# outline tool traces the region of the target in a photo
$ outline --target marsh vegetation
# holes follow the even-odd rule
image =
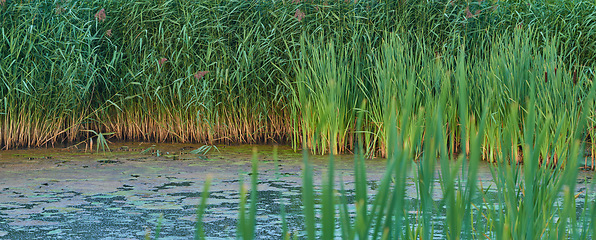
[[[593,234],[594,202],[586,197],[581,212],[577,211],[576,180],[579,169],[593,169],[596,152],[595,91],[596,7],[594,2],[575,0],[531,1],[457,0],[407,1],[252,1],[230,0],[180,1],[0,1],[0,148],[7,149],[96,142],[97,149],[107,147],[107,141],[136,141],[214,143],[288,143],[295,149],[330,155],[327,175],[319,195],[315,194],[309,162],[305,152],[302,192],[306,234],[308,238],[432,238],[434,224],[430,218],[445,208],[443,230],[448,239],[472,238],[507,239],[590,239]],[[350,212],[343,189],[336,189],[333,155],[343,153],[355,153],[355,212]],[[251,190],[241,188],[238,233],[245,239],[254,237],[255,205],[258,173],[255,160]],[[366,158],[386,157],[387,170],[374,195],[366,194]],[[492,162],[495,194],[490,197],[476,179],[479,161]],[[403,201],[406,172],[416,172],[417,202]],[[201,221],[197,221],[197,239],[203,236]],[[419,213],[412,219],[405,214],[411,210]],[[442,193],[440,199],[433,198],[435,190]],[[439,190],[429,183],[439,180]],[[320,208],[315,214],[315,201]]]

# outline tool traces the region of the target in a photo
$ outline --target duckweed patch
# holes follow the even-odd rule
[[[207,161],[191,154],[185,154],[190,159],[174,161],[166,156],[149,155],[116,146],[110,146],[113,152],[98,153],[71,152],[61,156],[62,149],[44,151],[43,155],[25,150],[0,151],[0,183],[4,187],[0,195],[0,235],[10,239],[82,238],[86,239],[101,238],[142,238],[149,228],[155,230],[159,216],[164,215],[160,237],[171,239],[186,239],[194,233],[193,223],[196,219],[196,208],[200,201],[202,185],[208,172],[213,176],[213,180],[204,219],[206,235],[215,238],[230,238],[235,236],[238,217],[240,187],[250,176],[250,156],[245,149],[251,149],[255,146],[233,146],[221,147],[226,151],[212,152],[207,156],[217,161]],[[301,155],[286,147],[280,147],[280,161],[271,161],[272,156],[262,155],[264,173],[259,174],[257,233],[261,239],[281,237],[281,231],[276,225],[281,221],[279,217],[281,206],[285,208],[292,231],[302,232],[301,199]],[[385,160],[371,160],[371,181],[376,181],[384,169]],[[161,152],[190,151],[195,148],[177,144],[156,145]],[[342,168],[349,169],[353,159],[346,155]],[[324,168],[325,157],[316,156],[320,170]],[[272,146],[257,146],[265,152],[271,153]],[[37,159],[36,165],[31,165],[29,158]],[[347,169],[344,177],[350,178],[352,173]],[[324,171],[317,171],[317,176]],[[348,188],[352,183],[346,182]],[[43,158],[47,155],[53,158]]]

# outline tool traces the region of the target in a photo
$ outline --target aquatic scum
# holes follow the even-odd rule
[[[593,2],[572,0],[555,3],[528,1],[342,1],[239,1],[235,0],[102,2],[39,1],[25,3],[1,0],[0,4],[1,56],[0,147],[4,149],[46,146],[61,143],[74,144],[92,140],[104,147],[108,139],[166,142],[237,143],[285,143],[320,154],[356,152],[357,159],[383,156],[389,162],[386,176],[370,202],[364,177],[357,181],[355,212],[351,212],[333,178],[333,160],[329,165],[329,179],[315,195],[306,158],[304,177],[304,235],[309,238],[334,238],[337,224],[344,238],[433,238],[434,232],[433,217],[445,210],[444,234],[451,238],[590,238],[593,230],[591,203],[584,197],[584,209],[578,209],[575,183],[578,168],[591,169],[594,165],[594,63]],[[476,183],[475,171],[479,160],[493,162],[496,193],[490,195]],[[247,238],[254,237],[255,194],[250,194],[239,218],[239,234]],[[419,197],[411,203],[403,199],[404,171],[415,171]],[[440,169],[442,199],[434,199],[432,184],[436,167]],[[251,190],[256,192],[255,178]]]

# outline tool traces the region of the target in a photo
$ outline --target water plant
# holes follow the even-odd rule
[[[594,115],[595,3],[580,0],[524,1],[273,1],[210,0],[197,2],[177,0],[142,0],[130,2],[112,1],[0,1],[0,148],[37,147],[96,138],[98,147],[107,147],[107,137],[120,140],[199,142],[211,147],[215,142],[236,143],[290,142],[305,151],[303,196],[306,238],[431,238],[440,225],[449,238],[533,239],[538,238],[590,238],[594,228],[594,202],[587,200],[578,218],[574,182],[581,161],[589,169],[582,145],[586,144],[594,158],[595,130]],[[258,176],[256,159],[251,177],[251,188],[242,187],[238,233],[241,238],[254,238]],[[355,151],[355,211],[351,212],[346,189],[336,189],[333,154]],[[365,157],[386,156],[387,169],[374,196],[367,194]],[[320,195],[315,194],[307,151],[330,155],[329,168]],[[495,195],[476,183],[477,165],[482,159],[494,163]],[[409,175],[413,175],[417,197],[409,200],[403,192]],[[198,220],[206,206],[207,182],[198,214]],[[432,218],[446,209],[442,225]],[[197,238],[204,238],[201,223],[197,223]],[[321,220],[317,216],[316,200],[321,200]]]
[[[530,97],[523,109],[528,112],[524,123],[518,122],[519,107],[512,105],[507,126],[499,130],[503,137],[498,144],[502,146],[491,169],[494,182],[487,186],[476,180],[482,155],[486,127],[490,121],[489,108],[491,101],[486,102],[476,127],[459,126],[463,129],[471,129],[471,141],[468,154],[463,151],[454,158],[447,146],[448,135],[444,128],[448,126],[443,111],[447,102],[443,93],[435,107],[424,111],[425,124],[421,125],[407,117],[409,112],[415,112],[412,98],[408,98],[400,107],[405,113],[399,122],[394,111],[389,118],[387,168],[373,194],[369,196],[362,133],[358,137],[358,151],[354,156],[354,202],[348,202],[343,180],[335,179],[334,156],[330,154],[326,177],[320,188],[313,186],[313,173],[308,152],[303,152],[302,198],[304,222],[302,237],[310,239],[339,237],[343,239],[432,239],[436,238],[459,239],[534,239],[538,238],[555,239],[590,239],[594,230],[594,209],[596,201],[590,200],[587,193],[577,193],[576,183],[578,168],[573,165],[581,156],[581,130],[571,135],[572,140],[561,146],[552,145],[553,139],[568,136],[561,131],[549,138],[551,124],[539,122],[535,97]],[[522,146],[523,156],[511,150],[512,135],[516,134],[521,123],[525,141]],[[547,148],[547,152],[560,151],[561,157],[555,166],[545,163],[542,148]],[[256,201],[254,192],[258,183],[257,161],[253,160],[251,198],[251,209]],[[240,224],[254,223],[244,215],[247,192],[243,186],[241,193]],[[459,74],[457,95],[462,102],[468,102],[465,79]],[[593,107],[596,89],[592,88],[582,106],[587,109]],[[405,186],[412,181],[416,184],[416,193],[414,198],[406,197]],[[238,237],[244,239],[258,238],[253,231],[243,231],[239,228]],[[580,127],[590,121],[586,113],[578,118]],[[583,205],[578,205],[577,200],[580,195],[585,199]],[[530,86],[531,93],[538,89],[537,83]],[[409,136],[413,136],[410,146],[404,143]],[[458,64],[462,64],[463,51],[458,57]],[[460,118],[465,118],[466,111],[459,111]],[[399,129],[413,129],[409,134]],[[419,148],[424,150],[420,155],[415,154]],[[394,99],[390,107],[397,106]],[[545,121],[550,122],[554,118],[548,117]]]
[[[553,115],[556,123],[564,121],[561,132],[574,129],[580,104],[593,80],[593,2],[573,0],[550,2],[520,1],[353,1],[234,1],[213,0],[197,2],[144,0],[135,2],[101,1],[7,1],[0,9],[0,54],[0,101],[0,148],[32,147],[64,143],[71,144],[88,138],[94,133],[113,133],[109,138],[123,140],[199,142],[211,145],[216,142],[292,142],[296,148],[302,147],[302,140],[315,153],[355,151],[356,115],[363,110],[361,131],[367,156],[386,156],[386,122],[391,111],[387,109],[389,97],[397,94],[399,105],[404,96],[407,84],[414,84],[413,95],[417,106],[433,105],[441,89],[457,90],[454,73],[467,75],[470,113],[467,120],[458,118],[459,102],[453,93],[446,97],[447,140],[449,151],[454,154],[468,147],[470,135],[461,143],[461,121],[478,122],[484,99],[490,96],[499,99],[489,106],[494,109],[487,124],[483,157],[493,160],[498,149],[497,133],[513,102],[524,107],[530,81],[547,80],[538,87],[536,101],[542,116]],[[456,71],[455,59],[463,45],[465,55],[464,72]],[[343,101],[335,110],[337,118],[327,115],[329,101]],[[333,136],[314,127],[323,127],[338,134]],[[517,133],[518,143],[522,142],[522,135]],[[314,132],[323,134],[313,139]],[[329,124],[319,126],[318,120]]]
[[[303,195],[304,237],[308,239],[340,237],[344,239],[430,239],[438,237],[452,239],[537,239],[590,239],[594,230],[593,213],[596,202],[583,193],[577,193],[577,179],[579,159],[586,157],[581,152],[586,127],[591,121],[592,111],[583,111],[574,109],[593,109],[596,86],[592,85],[581,97],[578,108],[570,107],[560,113],[578,116],[571,122],[562,121],[553,114],[543,114],[556,108],[547,107],[554,101],[564,102],[546,92],[542,74],[533,68],[531,64],[549,62],[537,54],[525,59],[521,53],[516,61],[530,61],[520,72],[511,75],[533,73],[540,81],[513,82],[507,84],[518,84],[528,92],[517,92],[521,97],[502,106],[501,98],[491,97],[502,92],[493,91],[475,92],[473,79],[469,78],[465,53],[463,46],[454,60],[453,88],[444,87],[420,100],[414,95],[420,88],[412,81],[406,82],[405,94],[399,104],[400,95],[392,95],[383,109],[388,115],[384,123],[387,148],[387,168],[372,196],[368,195],[365,159],[365,138],[369,131],[356,131],[357,150],[354,159],[354,202],[348,202],[343,181],[337,182],[334,177],[334,156],[330,154],[327,175],[319,191],[313,184],[312,173],[307,152],[303,152],[304,159],[303,178]],[[486,155],[486,140],[488,132],[501,137],[491,142],[495,151],[491,153],[494,164],[491,169],[494,182],[487,186],[477,181],[478,165]],[[533,48],[523,34],[514,37],[508,50],[514,53],[532,52]],[[314,139],[331,134],[338,134],[337,128],[330,132],[326,121],[320,121],[314,127],[323,131],[312,134]],[[459,140],[450,140],[449,119],[468,119],[451,131],[458,131]],[[416,186],[416,197],[406,197],[405,187],[411,180]],[[356,125],[359,130],[363,126],[365,111],[358,111]],[[500,113],[502,123],[501,127],[486,131]],[[324,101],[328,109],[337,109],[343,101]],[[472,106],[476,97],[486,94],[481,106]],[[317,89],[314,93],[324,95],[325,88],[334,89],[328,84]],[[462,150],[455,153],[448,148],[455,143],[461,145]],[[581,194],[585,200],[582,206],[576,203]],[[456,109],[455,116],[443,112]],[[252,235],[241,235],[243,239],[257,237]],[[448,104],[457,104],[455,108],[449,108]],[[324,46],[323,51],[334,50]],[[504,64],[496,66],[504,67],[513,65]]]

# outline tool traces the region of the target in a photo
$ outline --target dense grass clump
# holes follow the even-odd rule
[[[551,152],[541,149],[544,162],[555,163],[562,157],[558,151],[572,133],[580,132],[583,140],[593,143],[593,122],[579,130],[578,115],[594,116],[593,110],[581,107],[592,85],[594,56],[594,3],[585,1],[321,1],[238,1],[234,0],[182,1],[71,1],[4,1],[0,8],[0,148],[31,147],[96,139],[159,141],[197,142],[291,142],[296,147],[305,146],[318,153],[355,151],[356,134],[363,133],[364,154],[388,156],[388,122],[392,114],[425,125],[426,111],[443,103],[447,150],[453,155],[467,151],[485,105],[489,112],[482,154],[492,161],[500,150],[501,128],[514,124],[510,118],[514,108],[517,113],[517,132],[512,133],[511,153],[521,155],[520,145],[525,141],[521,125],[526,120],[528,100],[534,93],[538,122],[552,133],[560,132],[568,135],[548,142],[557,148]],[[398,107],[407,102],[414,111],[406,112],[391,105],[392,100]],[[455,79],[465,79],[465,95]],[[414,131],[410,127],[397,129],[408,136]],[[417,140],[409,136],[404,143],[413,146]],[[358,120],[363,126],[356,130]]]
[[[354,138],[354,125],[357,120],[357,114],[362,113],[365,153],[386,155],[388,123],[391,114],[396,114],[398,119],[407,119],[421,125],[426,125],[426,111],[441,106],[445,127],[447,148],[454,157],[458,150],[469,154],[470,143],[480,124],[481,112],[488,111],[491,117],[486,123],[486,134],[482,141],[482,157],[492,161],[503,146],[501,142],[503,129],[517,129],[510,135],[512,154],[521,155],[521,144],[527,140],[522,130],[528,114],[526,106],[530,98],[534,98],[536,119],[540,126],[547,129],[548,145],[540,149],[543,163],[554,164],[563,156],[558,150],[580,132],[583,139],[594,126],[591,120],[588,126],[579,126],[580,117],[585,115],[592,119],[595,110],[583,107],[592,86],[592,70],[566,64],[556,52],[557,38],[545,39],[545,45],[539,47],[531,40],[537,37],[535,32],[519,29],[483,47],[487,53],[482,57],[466,54],[463,45],[457,55],[437,55],[428,52],[422,43],[411,37],[394,35],[386,37],[377,53],[357,61],[354,53],[336,47],[333,41],[321,47],[308,43],[304,44],[302,63],[298,64],[297,90],[293,95],[294,103],[301,110],[303,139],[314,139],[318,142],[305,141],[308,147],[323,152],[349,146]],[[398,130],[409,136],[413,133],[413,129],[405,127]],[[414,111],[403,111],[403,105],[407,103]],[[412,136],[404,139],[409,146],[413,145]],[[515,122],[510,118],[515,115]]]

